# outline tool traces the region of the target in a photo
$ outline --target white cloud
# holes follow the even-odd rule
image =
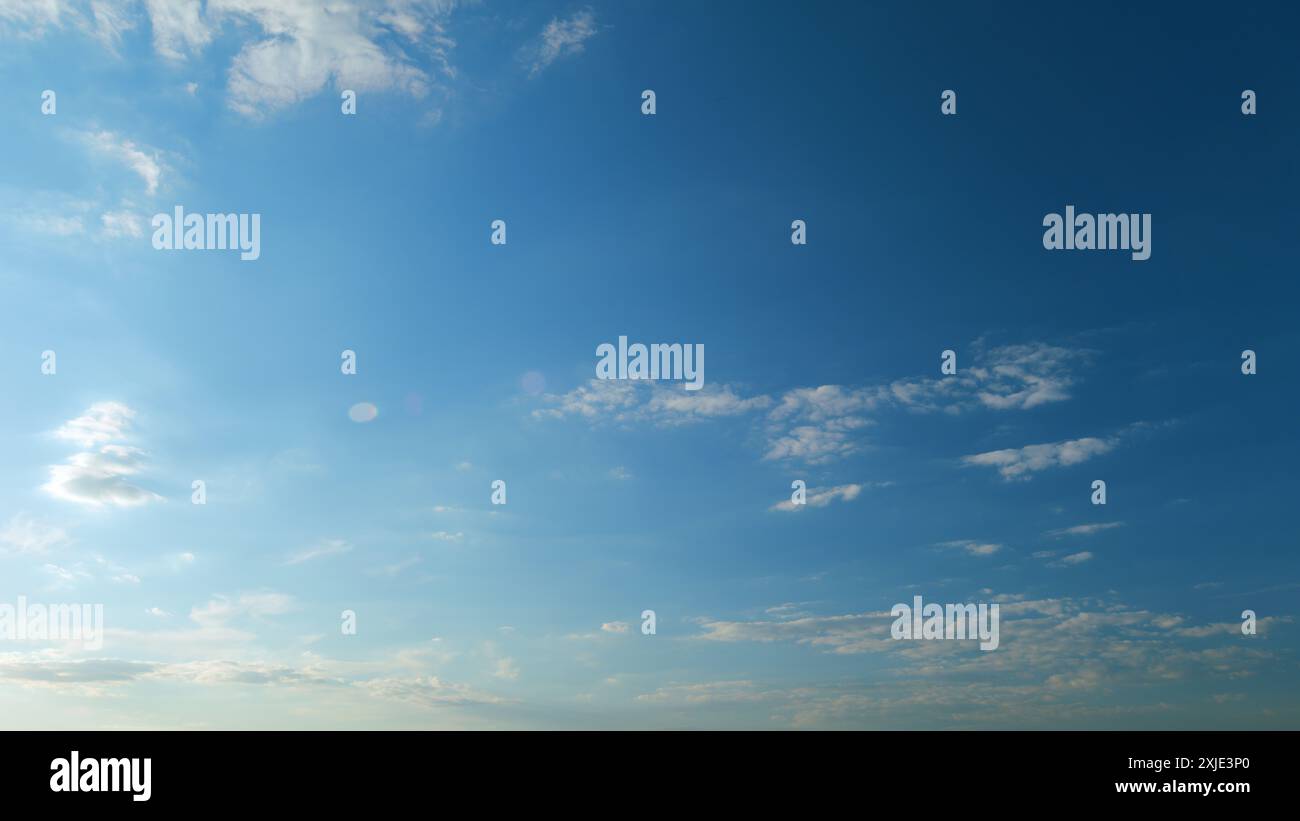
[[[413,678],[379,678],[360,681],[354,685],[366,692],[368,696],[424,708],[452,705],[491,704],[501,702],[500,698],[474,690],[465,685],[442,682],[436,675]]]
[[[81,416],[69,421],[54,432],[54,437],[71,441],[87,449],[72,455],[62,464],[49,466],[50,479],[41,489],[55,498],[92,507],[110,506],[131,507],[162,499],[158,495],[130,483],[126,478],[140,472],[144,452],[133,446],[120,443],[127,438],[135,411],[118,402],[101,402],[93,405]]]
[[[701,630],[693,640],[727,642],[788,643],[834,654],[872,654],[887,691],[904,697],[889,696],[881,706],[881,716],[913,705],[931,713],[948,708],[944,717],[954,726],[970,725],[962,710],[999,711],[995,725],[1005,728],[1011,715],[1037,709],[1039,726],[1060,726],[1064,714],[1080,707],[1068,698],[1129,690],[1139,694],[1174,680],[1228,680],[1246,675],[1277,654],[1241,641],[1239,622],[1188,626],[1180,614],[1146,611],[1112,599],[1080,598],[1034,599],[1018,595],[996,595],[984,590],[981,595],[1000,604],[1000,645],[996,652],[981,652],[974,641],[908,641],[891,639],[892,618],[885,612],[803,617],[789,620],[697,620]],[[861,689],[854,698],[868,700]]]
[[[3,30],[12,31],[22,36],[37,38],[43,35],[47,27],[59,28],[63,23],[63,15],[69,11],[67,4],[64,0],[0,0],[0,23],[4,24]]]
[[[85,227],[82,217],[78,215],[69,215],[31,210],[7,214],[5,220],[21,231],[63,237],[78,235],[84,233]]]
[[[1086,438],[1045,444],[1031,445],[1016,449],[1005,449],[966,456],[962,460],[965,465],[995,467],[1004,479],[1030,479],[1032,473],[1055,467],[1079,464],[1097,455],[1107,453],[1115,447],[1116,439]]]
[[[879,409],[884,401],[878,388],[847,388],[837,385],[825,385],[815,388],[798,388],[786,392],[768,414],[768,448],[763,458],[767,460],[791,459],[810,464],[820,464],[850,455],[861,449],[860,431],[875,423],[861,414]]]
[[[497,660],[492,676],[507,680],[514,680],[518,679],[520,672],[516,664],[512,658],[504,657]]]
[[[988,349],[980,339],[969,346],[971,363],[967,366],[963,361],[963,352],[958,352],[957,374],[928,378],[898,380],[889,386],[889,394],[896,403],[915,410],[956,413],[978,407],[995,410],[1030,409],[1049,403],[1064,401],[1070,398],[1069,390],[1075,380],[1071,370],[1075,365],[1088,359],[1091,352],[1058,347],[1039,342],[1005,346]]]
[[[56,498],[93,507],[108,505],[124,507],[137,506],[163,498],[156,494],[133,485],[124,478],[139,472],[141,451],[135,448],[118,445],[106,445],[97,452],[83,452],[72,455],[64,464],[49,466],[50,479],[41,489]]]
[[[671,684],[661,687],[650,693],[641,694],[636,697],[637,701],[692,706],[761,701],[767,697],[751,680],[730,680],[693,683],[689,684]]]
[[[1061,556],[1061,564],[1066,565],[1077,565],[1092,559],[1092,553],[1088,551],[1084,551],[1076,553],[1070,553],[1070,556]]]
[[[155,149],[139,145],[112,132],[102,130],[95,132],[86,132],[81,135],[81,139],[92,149],[126,166],[143,180],[148,194],[152,195],[157,192],[162,172],[162,166],[159,160],[159,152]]]
[[[273,591],[260,591],[251,593],[243,593],[236,597],[218,595],[202,606],[197,606],[191,609],[190,618],[204,629],[216,631],[225,630],[230,623],[239,619],[258,619],[286,614],[294,608],[294,601],[291,596]]]
[[[105,236],[112,237],[123,237],[138,238],[144,235],[144,221],[139,215],[126,211],[112,211],[103,213],[101,217],[102,230]]]
[[[412,556],[392,564],[378,566],[367,571],[369,574],[374,575],[388,577],[395,577],[407,570],[421,563],[422,559],[417,556]]]
[[[891,649],[890,645],[898,645],[890,637],[889,626],[893,621],[888,612],[877,612],[828,616],[807,616],[777,620],[735,621],[700,620],[703,632],[695,637],[702,640],[729,642],[749,641],[763,643],[790,641],[827,649],[837,654],[853,654]]]
[[[1106,523],[1100,523],[1080,525],[1047,531],[1045,535],[1057,538],[1068,536],[1087,535],[1123,526],[1124,522],[1110,522]]]
[[[805,507],[812,507],[816,508],[825,507],[835,500],[850,501],[857,498],[865,485],[860,483],[856,483],[826,488],[807,488],[805,495],[805,504],[796,504],[790,499],[786,499],[771,506],[770,510],[789,512],[797,511]]]
[[[711,419],[742,415],[771,404],[768,397],[743,398],[732,386],[707,384],[700,391],[688,391],[679,383],[668,385],[650,381],[606,380],[593,378],[586,384],[562,395],[545,394],[541,400],[550,407],[534,410],[532,415],[538,419],[560,419],[571,416],[583,417],[595,424],[622,424],[634,422],[648,422],[658,426],[669,427],[699,422]]]
[[[65,567],[54,564],[48,563],[43,565],[42,569],[53,578],[51,589],[64,589],[72,587],[81,580],[93,578],[91,574],[78,565],[71,567]]]
[[[333,82],[334,88],[362,91],[397,90],[419,98],[428,92],[429,78],[424,71],[406,61],[400,52],[388,51],[375,40],[374,21],[356,4],[335,3],[327,7],[311,0],[223,0],[215,6],[247,18],[262,28],[267,39],[245,44],[233,60],[229,72],[229,103],[234,110],[253,117],[290,106],[321,92]]]
[[[816,465],[851,455],[863,449],[862,432],[875,423],[871,416],[892,408],[923,413],[940,411],[954,415],[976,409],[997,410],[1030,409],[1040,405],[1068,399],[1072,365],[1086,358],[1088,353],[1035,343],[987,349],[978,340],[970,346],[973,363],[968,367],[959,362],[957,375],[901,379],[886,384],[856,387],[836,385],[793,389],[784,393],[768,415],[768,460],[790,459]]]
[[[619,481],[627,481],[634,477],[632,475],[624,466],[616,466],[609,471],[608,474],[609,478]]]
[[[980,542],[972,540],[958,540],[940,543],[938,547],[960,549],[973,556],[990,556],[1002,550],[1003,544],[995,543]]]
[[[147,17],[156,54],[178,64],[197,56],[224,34],[230,35],[237,47],[227,71],[228,106],[247,117],[261,117],[327,90],[394,91],[420,98],[457,74],[449,59],[455,44],[445,28],[454,0],[249,0],[145,0],[138,5],[127,0],[91,0],[88,7],[59,0],[0,0],[0,29],[36,38],[69,22],[99,40],[110,51],[115,50],[122,33]],[[561,29],[551,40],[560,55],[581,46],[571,41],[579,30]],[[413,52],[424,58],[424,68],[415,61]]]
[[[821,464],[850,455],[862,449],[857,432],[874,423],[860,417],[844,417],[826,421],[819,425],[799,425],[773,435],[763,459],[768,460],[791,459],[813,465]]]
[[[120,44],[122,33],[135,28],[135,21],[129,16],[128,7],[133,0],[90,0],[90,11],[93,22],[93,34],[107,50],[115,54]]]
[[[56,438],[68,440],[84,448],[125,439],[128,431],[136,414],[134,410],[122,403],[111,401],[94,403],[85,413],[63,424],[54,434]]]
[[[685,391],[680,385],[646,381],[593,379],[567,393],[542,395],[543,406],[531,414],[538,419],[584,418],[594,425],[645,422],[664,427],[766,411],[764,460],[787,460],[812,465],[824,464],[856,454],[865,448],[864,434],[885,411],[958,414],[979,410],[1025,410],[1069,399],[1075,365],[1088,359],[1090,352],[1032,343],[987,349],[979,339],[970,345],[971,365],[960,364],[957,375],[901,379],[877,385],[849,386],[832,384],[790,389],[776,396],[743,396],[735,386],[710,384],[698,392]]]
[[[566,19],[554,18],[544,27],[537,41],[525,47],[519,56],[528,66],[530,76],[536,76],[559,59],[581,53],[585,47],[584,43],[597,33],[594,15],[590,9],[585,9]]]
[[[152,28],[154,48],[159,55],[172,60],[183,60],[187,55],[199,53],[212,39],[214,32],[203,17],[200,0],[144,0]],[[210,2],[209,6],[215,9],[221,7],[219,2]]]
[[[436,531],[430,534],[430,538],[439,541],[456,543],[462,541],[464,536],[463,532]]]
[[[617,634],[624,634],[629,632],[630,628],[630,624],[622,621],[616,621],[601,624],[601,630],[605,632]]]

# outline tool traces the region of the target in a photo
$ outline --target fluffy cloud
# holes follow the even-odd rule
[[[84,448],[125,439],[128,431],[136,414],[134,410],[122,403],[110,401],[95,403],[84,414],[65,423],[54,433],[55,437],[72,442]]]
[[[83,415],[67,422],[54,433],[55,437],[73,442],[86,449],[71,456],[62,464],[49,466],[50,479],[41,489],[55,498],[91,507],[113,506],[126,507],[142,505],[162,498],[131,483],[127,478],[141,471],[143,451],[124,443],[136,412],[118,402],[101,402],[91,406]]]
[[[140,471],[142,452],[135,448],[119,445],[106,445],[97,452],[85,452],[74,454],[63,464],[49,467],[50,479],[42,488],[48,494],[59,499],[93,507],[106,505],[124,507],[139,506],[162,498],[158,495],[132,484],[126,478]]]

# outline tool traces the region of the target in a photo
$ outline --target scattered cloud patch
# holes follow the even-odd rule
[[[1005,480],[1029,480],[1033,474],[1050,468],[1075,465],[1112,450],[1116,444],[1115,439],[1086,438],[993,451],[961,457],[964,465],[994,467]]]

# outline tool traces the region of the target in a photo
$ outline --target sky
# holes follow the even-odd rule
[[[1182,7],[1177,18],[1115,2],[1023,13],[1004,4],[564,3],[308,0],[0,0],[0,601],[103,606],[103,644],[0,636],[0,729],[1300,729],[1297,377],[1297,54],[1294,10]],[[704,346],[704,384],[597,379],[597,347],[619,340]],[[1150,255],[1044,248],[1044,217],[1077,212],[1151,214]],[[894,640],[891,607],[925,603],[998,603],[1001,642]],[[153,218],[183,211],[259,215],[261,252],[155,249]]]

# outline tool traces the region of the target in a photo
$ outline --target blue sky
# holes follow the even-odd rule
[[[0,382],[0,599],[104,604],[104,647],[0,639],[0,726],[8,728],[1297,728],[1297,495],[1295,208],[1295,13],[1181,10],[1179,19],[1105,2],[1083,15],[967,4],[943,13],[902,4],[789,4],[337,2],[222,1],[0,3]],[[1001,646],[890,640],[890,607],[917,594],[932,602],[1000,602]],[[704,344],[706,386],[593,380],[597,346],[618,340]],[[174,209],[260,214],[262,255],[153,249],[150,217]],[[1152,256],[1043,249],[1042,219],[1065,210],[1152,214]],[[808,483],[809,505],[787,510],[794,479]],[[807,221],[808,244],[790,243],[791,220]],[[942,90],[958,92],[957,115],[940,114]],[[357,114],[340,113],[341,90],[357,90]],[[1241,114],[1242,89],[1258,93],[1258,114]],[[958,374],[939,373],[944,349],[957,351]],[[1258,613],[1258,634],[1241,634],[1242,610]],[[1090,503],[1094,479],[1107,481],[1107,505]],[[341,351],[357,352],[357,374],[340,373]],[[489,242],[494,219],[507,221],[507,244]],[[1258,374],[1241,374],[1244,349],[1258,353]],[[341,611],[356,611],[357,634],[342,635]],[[193,480],[206,482],[207,504],[190,504]],[[642,90],[656,91],[656,114],[641,114]],[[641,634],[644,609],[656,611],[657,634]],[[496,479],[509,487],[505,506],[489,501]],[[378,409],[367,423],[348,416],[362,402]],[[57,113],[41,114],[43,90],[56,92]]]

